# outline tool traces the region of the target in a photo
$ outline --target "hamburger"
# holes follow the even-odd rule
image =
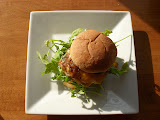
[[[112,40],[102,33],[98,31],[94,30],[88,30],[79,34],[74,40],[71,46],[67,51],[65,55],[61,58],[58,64],[66,75],[72,79],[70,82],[74,81],[79,84],[84,85],[82,86],[88,87],[92,84],[101,84],[104,78],[107,74],[110,68],[115,61],[117,54],[117,49],[115,45]]]

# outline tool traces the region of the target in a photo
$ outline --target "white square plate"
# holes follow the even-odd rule
[[[134,48],[133,33],[130,13],[127,11],[39,11],[35,12],[31,12],[30,17],[29,35],[28,42],[27,68],[26,79],[26,87],[25,110],[26,114],[48,114],[69,115],[92,114],[120,114],[137,113],[139,110],[138,99],[137,78],[135,58],[135,50]],[[71,98],[69,91],[65,89],[61,82],[51,81],[51,74],[43,75],[41,74],[45,69],[45,67],[38,58],[36,54],[36,50],[43,54],[47,52],[47,50],[44,44],[44,41],[51,38],[56,39],[68,40],[68,36],[72,33],[71,32],[79,27],[83,28],[96,30],[104,32],[106,28],[114,32],[109,36],[113,41],[117,41],[131,34],[132,36],[119,43],[118,50],[118,57],[123,59],[129,63],[130,71],[118,78],[112,75],[108,75],[104,80],[103,84],[105,88],[105,97],[101,97],[96,95],[92,95],[92,101],[88,104],[77,98]],[[118,58],[119,66],[123,65],[122,64],[122,60]]]

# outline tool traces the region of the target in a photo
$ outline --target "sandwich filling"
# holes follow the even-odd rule
[[[108,72],[98,73],[87,73],[78,68],[73,62],[70,56],[70,49],[68,49],[68,51],[66,53],[59,62],[59,65],[62,69],[65,74],[71,78],[71,79],[79,84],[81,84],[86,87],[90,86],[92,83],[97,84],[101,84],[103,80],[107,73]]]

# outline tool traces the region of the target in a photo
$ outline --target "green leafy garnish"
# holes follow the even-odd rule
[[[129,66],[127,62],[125,62],[122,67],[121,70],[122,73],[128,72],[129,68]]]
[[[113,66],[110,68],[109,72],[112,74],[117,75],[121,75],[127,72],[128,72],[129,68],[129,66],[127,62],[125,62],[122,66],[121,70],[120,70],[117,68]]]
[[[61,74],[55,74],[54,77],[51,78],[54,80],[61,80],[67,82],[71,80],[71,78],[70,78],[64,74],[63,74],[59,73]]]
[[[76,97],[77,91],[76,93],[76,89],[72,89],[70,90],[71,94],[71,97]]]
[[[115,42],[113,43],[117,44],[117,43],[122,41],[127,38],[131,36],[132,35],[128,35],[128,36],[122,39]],[[117,46],[119,46],[118,44]]]
[[[109,36],[110,32],[111,34],[112,32],[113,31],[106,29],[106,32],[101,32],[107,36]]]
[[[100,93],[101,88],[103,91],[104,89],[102,85],[94,85],[87,87],[82,86],[84,85],[80,85],[75,82],[71,83],[77,87],[77,88],[73,90],[74,89],[71,89],[71,93],[72,97],[76,97],[78,95],[76,94],[84,95],[86,99],[87,102],[89,102],[89,97],[88,99],[87,93],[91,93],[101,96],[105,96],[101,94]]]
[[[52,61],[44,66],[46,66],[46,70],[42,73],[44,74],[51,73],[52,72],[56,74],[60,73],[59,72],[58,67],[58,61],[54,59],[52,59]]]
[[[42,63],[46,65],[47,64],[49,63],[48,58],[49,57],[45,54],[42,58],[42,56],[37,50],[37,55],[39,59],[40,59]]]
[[[71,97],[76,97],[79,95],[84,95],[86,99],[87,102],[89,102],[89,97],[88,99],[87,93],[93,93],[97,95],[103,96],[104,95],[100,94],[100,90],[104,90],[103,86],[101,85],[93,85],[88,87],[84,87],[84,86],[75,82],[72,82],[71,81],[71,78],[66,75],[65,74],[61,68],[60,68],[58,64],[59,62],[63,57],[67,51],[71,46],[71,45],[75,38],[77,36],[83,31],[85,30],[81,28],[77,28],[79,29],[74,30],[69,38],[67,42],[63,41],[64,40],[59,40],[49,39],[45,41],[45,44],[47,48],[48,46],[48,51],[46,55],[45,53],[43,57],[38,51],[37,54],[38,57],[45,66],[46,67],[44,72],[43,73],[43,74],[54,73],[54,75],[52,78],[52,80],[59,80],[63,82],[69,82],[70,80],[71,84],[72,84],[76,86],[76,88],[74,89],[70,89],[71,95]],[[111,74],[118,75],[125,74],[123,73],[128,72],[129,68],[129,67],[127,63],[128,62],[124,63],[121,69],[121,70],[112,66],[109,71]],[[107,36],[109,36],[110,32],[111,34],[112,32],[113,31],[106,29],[106,31],[102,33],[105,34]],[[49,55],[51,51],[54,52],[54,56],[50,59],[49,60]],[[128,36],[124,38],[116,42],[115,43],[119,42],[125,39],[130,36]],[[54,48],[57,50],[53,51],[53,49]]]
[[[53,58],[58,61],[60,60],[63,54],[64,53],[59,50],[57,50]]]
[[[104,91],[105,91],[104,86],[103,88],[102,84],[99,84],[99,87]]]
[[[69,40],[71,40],[75,37],[79,35],[79,32],[80,34],[83,30],[84,32],[84,29],[80,28],[77,29],[72,32],[71,38],[70,36]]]
[[[58,40],[50,39],[45,41],[46,48],[47,46],[49,49],[47,53],[48,54],[45,54],[42,58],[42,56],[38,51],[37,54],[38,57],[45,66],[46,68],[44,72],[43,73],[43,74],[54,73],[54,77],[51,78],[54,80],[59,80],[67,82],[71,80],[71,78],[65,75],[63,71],[58,65],[59,60],[60,60],[67,51],[71,46],[72,42],[73,42],[74,38],[75,37],[81,32],[84,30],[81,28],[79,28],[73,31],[71,36],[70,36],[68,41],[66,42],[65,42],[62,40]],[[50,53],[50,51],[53,51],[55,53],[53,57],[52,57],[50,61],[52,62],[49,62],[48,57]],[[73,97],[75,92],[74,90],[71,90],[72,96]],[[54,47],[56,48],[56,52],[51,49]],[[80,90],[80,88],[81,87],[77,87],[76,91]],[[82,90],[81,92],[78,93],[82,94]],[[78,84],[76,85],[78,86]]]

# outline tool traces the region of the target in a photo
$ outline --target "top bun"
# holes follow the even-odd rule
[[[117,55],[117,50],[115,45],[112,41],[112,40],[102,33],[98,31],[94,30],[88,30],[79,34],[73,42],[71,46],[71,59],[72,59],[74,64],[79,67],[79,68],[85,72],[90,73],[95,73],[106,72],[111,66],[114,62]]]

